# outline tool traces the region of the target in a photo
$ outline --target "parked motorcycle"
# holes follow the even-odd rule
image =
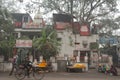
[[[112,75],[117,76],[118,74],[118,72],[115,66],[112,65],[109,72],[111,76]]]
[[[98,67],[98,72],[102,72],[102,66],[100,64]]]

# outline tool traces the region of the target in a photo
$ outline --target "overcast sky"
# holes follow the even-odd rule
[[[27,13],[26,12],[24,9],[26,3],[30,1],[31,0],[23,0],[23,2],[22,3],[18,3],[18,6],[20,7],[20,11],[23,13]],[[120,9],[120,0],[118,0],[117,4],[118,4],[117,8]],[[47,18],[48,16],[49,15],[51,18],[52,16],[52,14],[51,14],[47,14]],[[35,13],[31,14],[30,14],[33,18],[35,14]],[[117,13],[116,16],[120,16],[120,13]],[[42,17],[46,18],[45,16]],[[42,10],[40,11],[42,12]],[[36,1],[37,0],[35,0],[35,1]],[[41,13],[41,14],[42,14],[43,13]]]
[[[23,0],[23,2],[22,3],[18,3],[19,8],[20,7],[20,10],[22,13],[26,13],[26,11],[24,9],[26,3],[29,2],[30,0]],[[48,14],[43,16],[44,18],[48,18],[48,15],[49,17],[52,17],[52,14]],[[117,7],[120,10],[120,0],[118,0],[118,2],[117,2],[118,5]],[[120,30],[114,31],[114,34],[117,35],[118,33],[120,33]],[[115,14],[116,16],[120,16],[120,12]],[[35,13],[32,14],[30,14],[32,16],[32,18],[34,18]],[[36,0],[35,0],[36,1]],[[42,14],[42,13],[41,13]],[[47,17],[46,17],[47,16]]]

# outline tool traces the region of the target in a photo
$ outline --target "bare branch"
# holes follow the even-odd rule
[[[86,19],[87,22],[89,18],[95,8],[96,8],[105,2],[105,1],[100,2],[102,1],[100,0],[99,0],[96,2],[97,3],[93,5],[94,2],[92,0],[91,4],[91,8]]]

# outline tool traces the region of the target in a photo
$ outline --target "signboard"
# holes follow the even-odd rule
[[[63,30],[68,27],[70,26],[70,24],[66,22],[56,22],[56,24],[55,28],[58,30]]]
[[[43,24],[41,23],[42,24],[38,23],[40,24],[36,23],[23,23],[22,29],[23,28],[43,28]]]
[[[71,26],[70,24],[72,17],[71,15],[65,14],[53,14],[53,19],[55,23],[55,28],[58,30],[64,30],[66,27]]]
[[[27,47],[25,48],[29,47],[28,48],[32,47],[32,40],[16,40],[16,47]]]
[[[90,35],[90,31],[87,25],[82,25],[80,28],[80,35],[83,36],[89,36]]]
[[[118,42],[118,41],[117,37],[106,37],[104,36],[99,38],[99,43],[102,44],[110,43],[111,44],[117,44]]]

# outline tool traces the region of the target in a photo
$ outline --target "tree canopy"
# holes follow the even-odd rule
[[[8,5],[6,4],[7,2],[6,2],[3,0],[0,1],[1,6],[0,6],[0,30],[4,31],[6,34],[9,34],[14,31],[14,26],[13,25],[11,14],[10,14],[11,12],[9,11],[9,8],[7,7]],[[7,6],[6,5],[7,5]]]
[[[119,28],[118,24],[119,25],[118,21],[116,21],[115,16],[116,13],[118,13],[118,9],[116,8],[117,4],[117,0],[32,0],[26,4],[26,11],[31,12],[36,12],[34,11],[40,8],[44,11],[45,15],[47,13],[53,12],[60,13],[64,13],[68,14],[73,15],[76,20],[77,21],[82,24],[82,23],[86,23],[86,22],[91,25],[95,24],[99,24],[99,26],[103,26],[99,28],[104,31],[106,30],[104,29],[109,29],[108,31],[115,29],[118,29]],[[116,25],[113,25],[114,24]]]
[[[72,14],[77,18],[82,21],[89,21],[93,20],[97,17],[101,17],[102,15],[102,17],[110,13],[111,12],[115,12],[116,10],[116,0],[56,0],[58,1],[54,0],[31,0],[31,2],[29,2],[26,6],[26,7],[30,7],[30,8],[33,7],[40,7],[44,8],[46,13],[50,12],[54,10],[59,13],[64,13],[71,14],[71,12],[73,12]],[[34,5],[39,5],[37,6]],[[30,6],[32,7],[29,6],[32,5]]]
[[[40,54],[38,55],[42,55],[45,60],[49,60],[51,56],[52,57],[55,57],[57,55],[60,48],[59,49],[60,44],[57,40],[57,35],[55,30],[52,30],[54,29],[50,26],[49,26],[45,28],[43,28],[41,35],[41,37],[39,38],[34,38],[33,41],[33,46],[34,50],[38,51]]]
[[[4,55],[6,61],[7,59],[8,61],[8,57],[11,57],[12,53],[11,55],[13,47],[15,43],[15,37],[13,36],[14,30],[14,28],[12,20],[10,13],[11,12],[7,9],[6,4],[4,0],[1,0],[0,3],[1,4],[0,7],[0,55]]]

